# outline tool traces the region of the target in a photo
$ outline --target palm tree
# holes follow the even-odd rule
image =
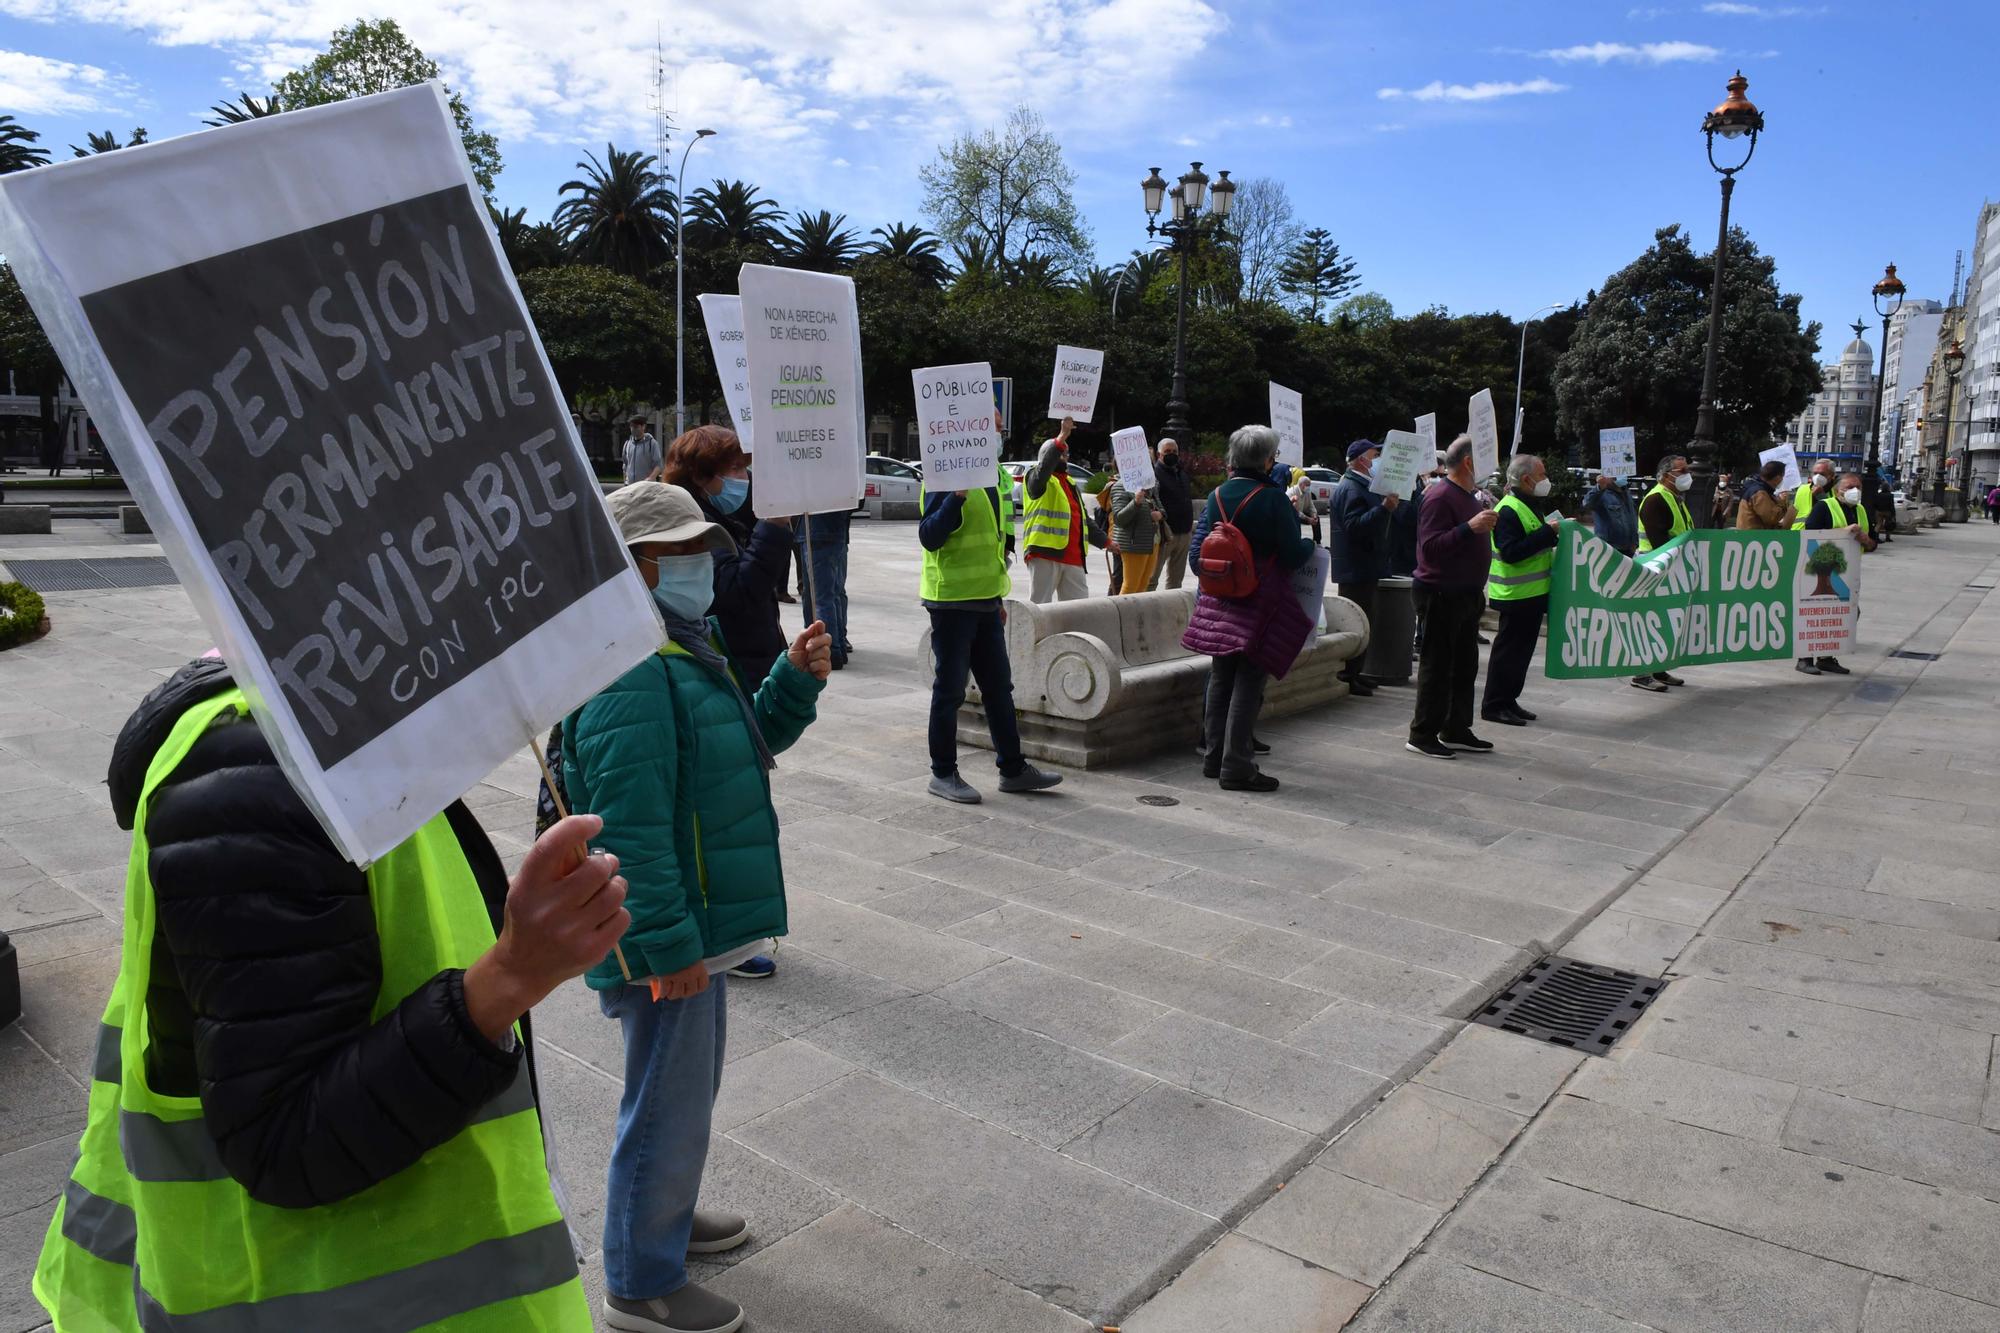
[[[784,242],[777,223],[785,216],[776,201],[760,196],[757,188],[741,180],[727,182],[717,179],[712,186],[697,189],[687,197],[687,230],[689,242],[706,248],[732,243],[776,251]]]
[[[1007,275],[1010,285],[1021,290],[1042,294],[1059,292],[1065,286],[1065,273],[1054,258],[1044,253],[1033,253],[1024,256],[1008,267]]]
[[[919,225],[897,223],[888,228],[876,227],[870,234],[882,239],[870,243],[868,248],[873,253],[891,259],[929,286],[940,287],[950,278],[950,269],[943,256],[939,238]]]
[[[996,262],[984,239],[974,234],[953,243],[953,287],[961,291],[980,288],[998,282],[1001,276],[1000,267]]]
[[[576,258],[639,278],[670,254],[672,200],[666,175],[655,169],[656,157],[636,151],[622,152],[608,143],[605,164],[589,154],[577,166],[584,176],[561,185],[563,198],[552,219]]]
[[[846,215],[834,215],[827,209],[814,214],[796,214],[794,225],[785,232],[780,252],[792,267],[823,272],[838,272],[851,267],[861,247],[855,232],[845,228]]]
[[[148,133],[142,126],[134,129],[128,142],[121,143],[115,131],[93,132],[87,134],[85,147],[71,145],[74,157],[79,159],[118,150],[125,147],[137,146],[148,142]]]
[[[238,123],[278,114],[282,110],[275,96],[261,98],[245,93],[240,93],[234,102],[226,100],[211,107],[213,117],[204,120],[204,124],[212,127]]]
[[[561,236],[550,223],[544,222],[529,224],[525,222],[525,207],[507,211],[496,208],[489,202],[488,207],[505,256],[513,272],[517,275],[536,269],[560,266],[565,257]]]
[[[0,115],[0,175],[48,164],[50,159],[47,150],[35,146],[40,138],[40,133],[21,125],[10,115]]]

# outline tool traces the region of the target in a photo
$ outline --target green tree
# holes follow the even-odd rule
[[[855,232],[845,227],[846,217],[822,210],[815,214],[798,213],[795,217],[794,224],[784,232],[780,253],[786,264],[796,268],[829,273],[846,271],[860,252],[861,244]]]
[[[148,139],[148,133],[144,127],[134,128],[128,141],[121,142],[115,131],[87,132],[85,146],[71,145],[74,158],[80,159],[146,143]]]
[[[0,175],[48,164],[50,160],[48,150],[36,146],[40,138],[40,133],[21,125],[10,115],[0,115]]]
[[[1693,432],[1703,374],[1713,257],[1697,251],[1677,225],[1660,229],[1646,253],[1612,276],[1590,300],[1555,371],[1555,391],[1564,432],[1590,439],[1600,427],[1636,426],[1641,471],[1651,471],[1662,454],[1681,450]],[[1779,293],[1774,264],[1740,229],[1733,228],[1722,297],[1723,325],[1718,357],[1715,415],[1720,466],[1747,466],[1787,420],[1802,411],[1821,382],[1817,359],[1820,325],[1801,323],[1799,295]]]
[[[1341,300],[1330,309],[1335,319],[1348,325],[1371,329],[1388,327],[1396,319],[1393,305],[1378,292],[1362,292]]]
[[[687,197],[686,239],[690,247],[716,248],[727,244],[743,247],[767,257],[774,256],[784,239],[779,224],[785,214],[781,206],[744,181],[716,181],[711,186],[699,188]]]
[[[560,186],[561,199],[552,218],[572,254],[585,263],[601,265],[637,277],[667,259],[672,253],[670,221],[673,199],[653,155],[619,150],[607,143],[604,163],[591,154],[576,166],[583,175]]]
[[[868,252],[889,258],[931,287],[941,288],[950,276],[950,269],[943,256],[939,238],[920,225],[897,223],[886,228],[877,227],[870,233],[879,239],[868,244]]]
[[[1359,284],[1355,260],[1342,256],[1329,231],[1323,228],[1315,228],[1306,232],[1293,246],[1278,267],[1275,284],[1296,303],[1312,321],[1318,322],[1323,305],[1328,305]]]
[[[1276,301],[1280,292],[1280,272],[1301,238],[1286,185],[1270,177],[1256,177],[1240,182],[1226,226],[1235,239],[1235,251],[1240,273],[1240,297],[1249,301]]]
[[[489,210],[505,256],[516,276],[535,269],[559,266],[567,260],[567,252],[559,232],[549,222],[527,223],[524,208],[503,211],[488,204]]]
[[[44,445],[60,438],[68,423],[57,414],[57,401],[66,371],[28,302],[10,265],[0,260],[0,360],[20,391],[35,394],[39,400],[39,424]]]
[[[1035,111],[1019,105],[1001,128],[961,135],[920,171],[927,212],[942,237],[956,246],[974,241],[1003,269],[1036,254],[1047,255],[1061,270],[1080,274],[1090,266],[1090,242],[1072,196],[1077,174],[1066,164],[1060,143]]]
[[[246,93],[239,93],[237,99],[216,104],[210,108],[212,116],[204,120],[204,124],[213,127],[244,122],[277,114],[282,110],[275,95],[262,98]]]
[[[273,94],[283,111],[339,102],[354,97],[387,91],[440,78],[440,66],[414,45],[393,19],[363,20],[336,30],[326,52],[279,79]],[[474,174],[483,192],[490,196],[502,162],[496,137],[476,129],[461,94],[447,89],[449,105]]]
[[[615,397],[625,401],[665,396],[672,378],[671,306],[640,280],[596,265],[576,264],[529,271],[518,279],[527,305],[563,389],[573,402],[581,395]]]

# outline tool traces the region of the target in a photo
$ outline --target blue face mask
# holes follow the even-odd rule
[[[720,492],[711,498],[717,509],[726,514],[734,513],[743,505],[747,498],[750,484],[747,478],[724,476]]]
[[[669,616],[683,620],[698,620],[706,614],[713,600],[714,556],[709,551],[700,554],[662,557],[657,561],[657,583],[652,591],[655,599]]]

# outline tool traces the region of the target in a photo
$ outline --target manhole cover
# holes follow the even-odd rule
[[[1167,796],[1150,794],[1137,797],[1139,804],[1155,807],[1173,807],[1179,804],[1178,799]]]
[[[1936,661],[1941,657],[1941,653],[1909,650],[1894,650],[1889,656],[1902,659],[1924,661]]]
[[[75,559],[11,559],[6,565],[13,577],[38,593],[171,586],[178,581],[165,557],[139,556],[89,560]]]
[[[1665,981],[1557,956],[1539,960],[1475,1016],[1473,1021],[1558,1045],[1601,1055],[1617,1041],[1659,993]]]

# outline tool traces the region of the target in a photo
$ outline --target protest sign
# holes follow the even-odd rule
[[[725,401],[735,426],[741,448],[746,453],[753,452],[752,412],[747,379],[747,357],[745,353],[741,298],[724,294],[702,294],[698,298]]]
[[[1498,473],[1500,466],[1497,420],[1491,389],[1482,389],[1470,399],[1468,432],[1472,440],[1475,469],[1475,480],[1481,482]]]
[[[1145,433],[1142,427],[1132,427],[1113,432],[1111,439],[1119,485],[1129,493],[1153,489],[1156,484],[1156,477],[1148,451]]]
[[[1101,382],[1104,358],[1103,351],[1059,345],[1057,349],[1048,410],[1048,417],[1058,421],[1067,416],[1079,423],[1091,422]]]
[[[1270,423],[1279,439],[1278,461],[1297,467],[1303,466],[1303,452],[1302,395],[1273,381],[1269,385],[1269,409]]]
[[[1783,463],[1785,468],[1784,478],[1776,489],[1780,491],[1795,489],[1802,483],[1802,476],[1798,463],[1795,447],[1789,444],[1783,444],[1761,451],[1759,455],[1760,465],[1774,461]]]
[[[1635,427],[1627,427],[1600,429],[1600,470],[1622,480],[1637,474]]]
[[[1845,534],[1699,530],[1636,558],[1627,557],[1572,523],[1562,527],[1552,575],[1546,675],[1560,679],[1628,676],[1690,665],[1836,654],[1850,645],[1858,613],[1859,542]]]
[[[1435,452],[1422,435],[1393,430],[1385,434],[1380,453],[1374,463],[1369,489],[1376,495],[1408,496],[1414,488],[1418,477],[1435,467]]]
[[[1328,548],[1316,546],[1311,556],[1290,575],[1292,589],[1308,619],[1313,622],[1315,633],[1324,633],[1326,628],[1325,609],[1325,597],[1330,584],[1330,567],[1331,553]],[[1301,652],[1314,641],[1309,636]]]
[[[751,410],[758,425],[759,448],[752,494],[756,514],[764,518],[852,510],[862,498],[866,430],[862,400],[859,323],[851,277],[744,263],[739,274]]]
[[[937,494],[999,485],[998,460],[1001,444],[996,422],[996,404],[989,363],[980,362],[913,370],[912,374],[926,489]]]
[[[344,856],[364,864],[388,852],[546,727],[658,648],[659,619],[613,525],[494,233],[440,87],[430,83],[0,178],[0,245],[286,774]]]
[[[1434,452],[1437,448],[1437,439],[1436,414],[1419,415],[1415,420],[1416,433],[1425,439],[1426,443]]]

